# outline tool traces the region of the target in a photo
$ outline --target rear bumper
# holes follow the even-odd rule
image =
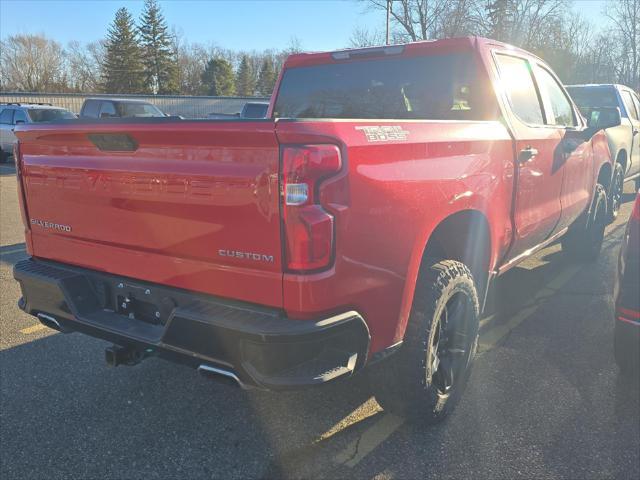
[[[193,292],[156,285],[91,270],[41,260],[29,259],[16,263],[13,276],[21,284],[22,296],[18,304],[24,311],[65,332],[75,331],[110,341],[118,345],[149,353],[235,379],[241,386],[271,389],[283,389],[315,385],[351,375],[363,366],[367,357],[370,340],[368,329],[362,317],[354,311],[312,321],[290,320],[282,311],[229,301]],[[127,315],[126,307],[138,308]]]

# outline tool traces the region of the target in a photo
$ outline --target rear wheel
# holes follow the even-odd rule
[[[597,184],[590,210],[580,217],[561,240],[562,248],[565,253],[576,260],[586,262],[594,262],[598,257],[602,246],[607,219],[607,198],[604,187],[599,184]]]
[[[418,283],[403,346],[399,352],[387,360],[373,367],[371,371],[376,400],[384,409],[423,423],[435,423],[443,419],[453,409],[465,387],[477,346],[479,309],[478,296],[472,275],[465,265],[454,260],[436,261],[427,260],[429,267],[421,273]]]
[[[611,182],[611,186],[609,194],[608,213],[608,222],[611,223],[617,218],[622,199],[624,180],[624,171],[622,166],[620,163],[616,163],[614,169],[613,177]]]

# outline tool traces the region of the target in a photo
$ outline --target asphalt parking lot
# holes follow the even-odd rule
[[[16,307],[20,292],[12,277],[12,265],[25,256],[13,167],[0,165],[0,478],[376,478],[640,478],[640,390],[637,384],[619,376],[612,354],[612,280],[621,238],[634,196],[631,183],[626,185],[625,203],[617,221],[610,226],[599,262],[581,266],[565,262],[558,245],[547,248],[503,277],[487,318],[483,319],[479,354],[465,395],[450,419],[434,428],[418,428],[380,409],[372,398],[365,376],[318,389],[280,394],[248,392],[199,377],[193,370],[152,358],[133,368],[108,368],[102,359],[107,343],[77,334],[64,335],[48,330]]]

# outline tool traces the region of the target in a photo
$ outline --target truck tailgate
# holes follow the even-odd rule
[[[240,300],[278,307],[282,307],[282,274],[278,180],[279,150],[272,121],[172,121],[150,122],[140,120],[128,122],[75,123],[22,127],[16,132],[20,142],[20,161],[34,256],[148,281]]]

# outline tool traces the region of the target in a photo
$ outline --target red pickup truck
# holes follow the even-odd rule
[[[583,119],[555,75],[541,59],[509,45],[474,37],[322,53],[291,55],[287,60],[265,119],[212,120],[150,119],[78,120],[18,127],[17,168],[27,248],[31,258],[15,265],[14,275],[23,289],[19,307],[62,332],[77,331],[115,343],[105,352],[110,365],[135,364],[151,354],[173,359],[248,387],[275,389],[314,385],[345,377],[383,358],[371,379],[381,405],[428,422],[442,419],[458,398],[476,349],[479,317],[493,279],[549,243],[562,238],[562,248],[577,259],[592,260],[599,254],[606,221],[606,191],[612,168],[606,138],[600,130],[621,122],[617,109],[595,109],[588,122]]]

